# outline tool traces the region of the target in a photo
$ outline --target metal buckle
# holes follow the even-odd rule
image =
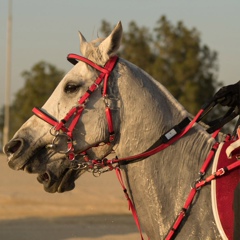
[[[59,134],[59,130],[58,132],[55,128],[55,126],[52,126],[49,131],[51,135],[55,137],[56,136]]]
[[[96,168],[94,169],[92,169],[92,173],[94,177],[100,177],[102,173],[103,172],[99,170],[101,169]]]
[[[103,96],[103,102],[104,100],[105,107],[110,107],[109,100],[108,96],[106,95]]]
[[[221,176],[225,174],[225,172],[224,168],[221,168],[217,171],[219,172],[220,171],[219,175],[217,176]]]
[[[87,169],[88,165],[87,163],[79,163],[74,160],[70,163],[70,168],[74,170],[82,170]]]
[[[72,138],[71,138],[65,133],[59,133],[53,138],[52,143],[52,148],[54,148],[56,152],[60,153],[61,154],[65,154],[69,153],[72,149],[73,145],[73,141]],[[65,150],[57,149],[57,145],[58,147],[59,145],[58,143],[62,141],[62,137],[64,139],[66,139],[67,149]]]
[[[203,178],[203,176],[206,174],[199,172],[199,176],[196,180],[192,182],[191,187],[192,189],[196,189],[196,191],[199,191],[202,187],[201,186],[197,188],[196,185],[202,181],[204,181]]]

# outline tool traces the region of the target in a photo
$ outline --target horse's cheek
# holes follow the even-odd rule
[[[104,140],[105,140],[106,136],[107,126],[107,124],[103,116],[99,116],[94,119],[90,119],[88,123],[85,125],[86,137],[86,141],[90,143],[90,142],[94,143],[95,142],[100,142]],[[97,122],[96,120],[97,118]],[[93,133],[95,134],[92,134]]]

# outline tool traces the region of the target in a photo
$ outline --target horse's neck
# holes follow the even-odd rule
[[[191,182],[196,179],[197,174],[204,159],[212,146],[213,141],[207,133],[199,126],[195,126],[185,137],[177,141],[174,145],[169,147],[163,151],[140,162],[130,164],[125,167],[125,177],[142,223],[145,225],[145,230],[151,233],[154,240],[160,234],[164,235],[172,223],[177,213],[184,203]],[[120,140],[116,151],[120,158],[133,155],[144,151],[150,147],[164,132],[182,120],[187,114],[180,105],[161,86],[157,86],[154,82],[136,68],[135,70],[128,73],[128,78],[119,79],[119,92],[122,103],[121,110]],[[149,229],[146,229],[149,225],[155,226]],[[125,68],[122,72],[126,72]]]
[[[120,100],[118,117],[121,119],[118,123],[119,131],[118,129],[119,141],[116,150],[121,157],[124,157],[130,154],[137,154],[146,150],[154,143],[158,140],[160,136],[177,124],[178,124],[186,117],[190,115],[173,97],[161,84],[157,82],[142,70],[126,61],[120,60],[121,67],[119,67],[118,92]],[[196,124],[185,139],[180,141],[183,145],[181,151],[189,146],[193,146],[194,142],[197,144],[207,145],[211,146],[213,142],[210,135],[205,131],[204,127]],[[192,153],[188,155],[191,155],[201,154],[202,150],[194,152],[195,148],[191,149]]]
[[[172,96],[162,85],[155,81],[148,75],[140,69],[129,63],[121,60],[119,70],[120,78],[118,79],[118,83],[120,103],[120,117],[121,119],[119,131],[121,137],[118,146],[118,151],[121,155],[125,153],[132,154],[136,154],[147,149],[150,146],[165,132],[185,118],[188,114],[185,110]]]
[[[180,140],[163,151],[137,163],[130,164],[124,167],[125,179],[138,213],[143,228],[151,239],[163,239],[173,223],[177,215],[182,208],[189,192],[191,184],[198,178],[198,173],[206,156],[212,145],[212,141],[208,141],[206,135],[195,133],[199,130],[193,130],[188,136]],[[194,207],[194,211],[204,212],[211,215],[210,193],[205,191],[210,189],[204,189],[204,193],[202,191],[201,196],[203,197],[205,202],[198,200]],[[202,222],[202,219],[192,219],[195,223],[198,221]],[[208,209],[205,209],[207,201]],[[191,230],[188,228],[187,232]],[[188,239],[184,237],[182,239]]]

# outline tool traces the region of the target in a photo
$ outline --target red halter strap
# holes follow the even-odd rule
[[[109,143],[114,142],[115,136],[113,126],[111,110],[107,102],[108,94],[107,90],[108,80],[109,76],[116,64],[118,57],[116,56],[111,57],[104,67],[98,65],[86,58],[75,54],[68,54],[67,59],[74,65],[78,63],[78,61],[82,61],[91,66],[100,72],[100,74],[98,77],[85,93],[78,101],[78,105],[72,108],[61,121],[58,121],[52,116],[40,108],[34,107],[32,111],[36,115],[43,120],[53,126],[56,132],[62,131],[67,134],[67,135],[70,140],[68,143],[68,149],[66,153],[70,152],[69,157],[70,155],[70,160],[74,160],[74,150],[72,138],[72,134],[75,127],[85,108],[85,102],[89,99],[91,94],[97,89],[99,85],[103,82],[103,90],[102,95],[104,99],[106,109],[105,112],[108,125],[109,137]],[[70,117],[72,119],[68,127],[65,126],[66,123],[70,121]]]

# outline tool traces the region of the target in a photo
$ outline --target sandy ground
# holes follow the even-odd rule
[[[89,172],[84,175],[76,182],[76,187],[73,191],[60,194],[49,194],[44,191],[42,185],[37,182],[36,175],[31,175],[24,172],[11,170],[7,165],[6,157],[0,153],[0,239],[4,240],[93,240],[131,240],[140,239],[139,234],[132,217],[128,210],[128,205],[114,172],[106,173],[98,178],[93,177]]]

